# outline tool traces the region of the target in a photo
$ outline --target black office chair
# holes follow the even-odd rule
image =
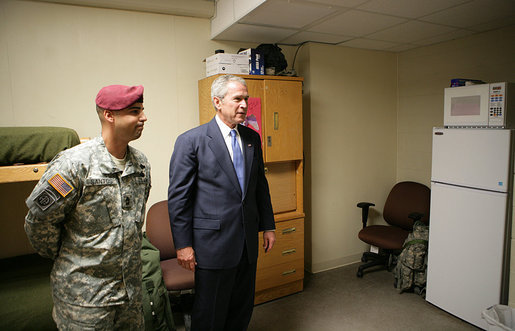
[[[357,276],[361,278],[365,269],[377,266],[381,266],[389,270],[390,272],[395,263],[395,257],[402,251],[403,244],[408,235],[408,233],[412,231],[414,222],[421,219],[424,223],[429,224],[430,194],[430,189],[423,184],[407,181],[397,183],[390,192],[385,203],[383,211],[383,218],[390,225],[371,225],[367,226],[369,208],[376,205],[369,202],[361,202],[356,205],[362,209],[362,217],[363,227],[357,236],[363,241],[379,249],[379,253],[364,252],[361,261],[366,262],[358,267]]]

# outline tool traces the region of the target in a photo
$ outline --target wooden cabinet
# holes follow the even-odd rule
[[[302,78],[296,77],[246,75],[242,76],[246,81],[250,98],[260,98],[261,110],[261,123],[262,145],[265,163],[265,172],[269,184],[276,225],[276,246],[268,253],[264,253],[261,249],[258,261],[256,280],[256,293],[255,304],[260,303],[303,290],[304,266],[304,222],[303,199],[303,150],[302,117]],[[211,84],[218,75],[205,78],[199,81],[199,114],[200,125],[209,122],[216,113],[210,97]]]
[[[250,98],[261,98],[261,118],[264,158],[265,162],[277,162],[293,160],[301,160],[303,156],[302,125],[302,78],[294,77],[266,76],[251,75],[242,77],[246,80]],[[199,81],[199,119],[201,124],[206,123],[213,118],[215,111],[210,96],[210,89],[212,81],[219,76],[212,76]]]

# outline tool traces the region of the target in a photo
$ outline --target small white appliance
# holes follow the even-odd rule
[[[511,229],[511,222],[513,158],[513,131],[508,129],[446,128],[433,128],[430,223],[426,300],[446,311],[485,330],[488,326],[481,316],[482,311],[497,303],[507,304],[509,249],[509,237],[508,233]]]
[[[512,128],[515,123],[514,115],[508,111],[509,107],[513,111],[512,106],[515,92],[514,88],[514,84],[503,82],[498,83],[482,84],[458,87],[452,87],[444,89],[444,127],[479,127]]]

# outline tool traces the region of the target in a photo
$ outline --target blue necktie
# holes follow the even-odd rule
[[[233,160],[234,167],[239,181],[242,192],[243,194],[244,190],[244,166],[243,157],[237,138],[237,134],[235,130],[233,129],[230,133],[232,138]]]

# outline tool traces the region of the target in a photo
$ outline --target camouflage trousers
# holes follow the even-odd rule
[[[144,330],[144,321],[142,305],[126,304],[102,307],[85,307],[68,304],[54,298],[54,305],[52,315],[57,327],[61,331],[83,331],[134,330]]]

